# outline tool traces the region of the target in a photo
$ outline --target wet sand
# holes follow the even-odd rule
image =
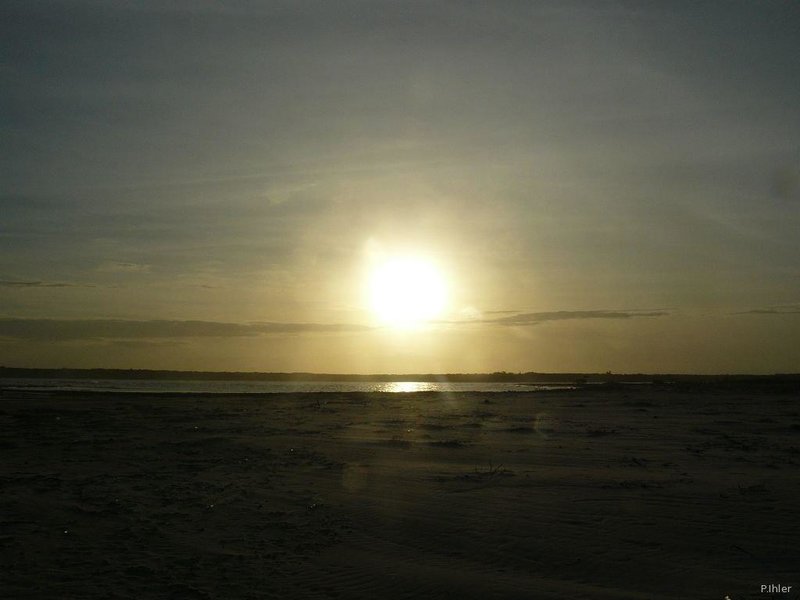
[[[458,598],[475,599],[723,599],[770,598],[759,591],[762,584],[793,585],[789,599],[800,593],[800,402],[796,390],[632,387],[517,394],[327,394],[240,396],[21,393],[5,390],[0,398],[0,557],[0,591],[7,598],[342,599]]]

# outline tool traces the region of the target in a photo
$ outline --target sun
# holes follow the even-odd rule
[[[368,289],[371,308],[379,321],[385,325],[398,328],[413,328],[437,317],[442,313],[446,302],[446,287],[444,278],[433,262],[424,259],[413,257],[401,257],[386,260],[376,265],[370,276]]]

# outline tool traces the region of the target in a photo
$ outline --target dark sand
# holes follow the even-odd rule
[[[253,599],[257,598],[426,599],[696,599],[797,598],[800,588],[800,398],[793,391],[672,389],[631,386],[624,389],[516,394],[361,394],[222,396],[46,395],[5,391],[0,399],[0,555],[0,595],[4,598]],[[791,595],[760,594],[760,584],[793,585]]]

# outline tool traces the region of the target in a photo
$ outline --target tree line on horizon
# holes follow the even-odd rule
[[[125,369],[28,368],[0,366],[0,378],[98,379],[149,379],[269,381],[408,381],[443,382],[575,383],[579,384],[590,383],[639,382],[662,383],[689,381],[699,382],[738,381],[800,381],[800,374],[749,375],[745,374],[658,374],[636,373],[546,373],[532,371],[526,372],[458,373],[353,374],[298,372],[181,371],[177,370]]]

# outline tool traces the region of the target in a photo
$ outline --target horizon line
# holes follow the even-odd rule
[[[43,374],[50,372],[67,372],[75,374],[144,374],[165,375],[180,374],[198,376],[294,377],[311,377],[318,379],[322,377],[345,378],[427,378],[480,377],[503,378],[539,377],[566,377],[573,378],[600,377],[610,378],[619,377],[647,377],[662,378],[666,377],[699,378],[706,377],[739,378],[800,377],[800,372],[773,372],[769,373],[733,372],[700,372],[694,373],[680,372],[606,371],[509,371],[475,372],[443,372],[367,373],[299,371],[229,371],[135,368],[91,367],[21,367],[0,365],[0,378],[12,376],[8,372],[37,372]]]

